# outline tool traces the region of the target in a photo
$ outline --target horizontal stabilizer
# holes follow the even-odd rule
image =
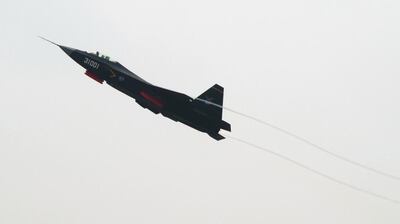
[[[211,133],[213,134],[209,133],[208,133],[210,137],[214,138],[214,139],[219,141],[220,140],[225,139],[225,137],[217,133]]]
[[[223,121],[222,119],[220,128],[222,129],[230,132],[231,130],[231,125],[225,121]]]

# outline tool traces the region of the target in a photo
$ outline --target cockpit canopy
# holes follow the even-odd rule
[[[96,51],[96,53],[90,53],[94,55],[95,55],[100,58],[104,59],[108,61],[111,61],[109,56],[102,54],[99,53],[99,51]]]

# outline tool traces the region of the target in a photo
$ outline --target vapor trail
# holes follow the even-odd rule
[[[287,130],[284,129],[270,123],[249,115],[240,112],[229,108],[224,106],[222,106],[206,100],[197,98],[196,100],[198,100],[226,110],[252,120],[269,127],[274,129],[291,137],[309,145],[316,149],[320,150],[320,151],[346,162],[364,169],[395,180],[400,181],[400,177],[390,174],[380,170],[374,168],[360,163],[333,152],[308,140]]]
[[[344,186],[352,189],[359,192],[381,199],[397,204],[400,204],[400,201],[368,190],[358,187],[341,180],[335,178],[309,167],[286,156],[278,153],[267,148],[259,146],[244,140],[231,136],[225,136],[228,138],[247,145],[264,151],[274,155],[280,158],[290,162],[308,171],[323,177],[331,181]]]

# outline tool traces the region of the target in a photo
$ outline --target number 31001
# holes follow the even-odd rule
[[[85,64],[89,65],[89,66],[94,68],[97,69],[99,68],[99,63],[96,63],[98,62],[92,60],[88,58],[85,58],[84,61]]]

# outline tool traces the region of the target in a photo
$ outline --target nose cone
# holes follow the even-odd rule
[[[64,46],[60,46],[62,45],[58,46],[68,55],[70,56],[76,49]]]

